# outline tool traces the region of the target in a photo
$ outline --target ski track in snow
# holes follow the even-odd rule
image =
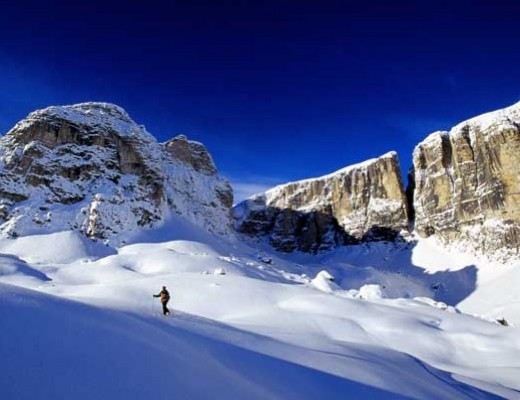
[[[0,332],[0,397],[7,399],[177,398],[196,399],[216,398],[235,399],[490,399],[497,398],[520,399],[520,336],[516,327],[503,327],[490,321],[504,314],[511,322],[520,323],[519,302],[512,289],[518,282],[518,268],[506,267],[499,270],[463,256],[446,253],[427,240],[412,247],[396,248],[388,245],[358,246],[312,257],[304,254],[282,255],[265,249],[258,250],[236,241],[226,242],[183,224],[183,231],[153,231],[116,250],[90,241],[71,231],[0,241],[0,317],[2,328]],[[160,303],[151,297],[165,284],[172,294],[172,317],[160,317]]]

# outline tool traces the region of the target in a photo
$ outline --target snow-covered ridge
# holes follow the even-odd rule
[[[366,160],[355,164],[349,165],[333,172],[317,177],[284,183],[285,184],[278,185],[266,191],[265,194],[259,194],[255,196],[260,196],[265,195],[268,199],[276,196],[276,194],[285,190],[289,186],[296,185],[301,186],[317,181],[322,181],[329,180],[338,176],[347,174],[355,170],[365,168],[365,169],[383,159],[391,159],[397,157],[397,152],[391,151],[384,154],[379,157]]]
[[[482,132],[488,131],[492,128],[497,130],[509,127],[514,127],[520,120],[520,101],[514,104],[505,108],[492,111],[465,120],[455,125],[448,131],[439,130],[429,134],[414,148],[416,150],[425,145],[440,140],[440,138],[447,138],[453,135],[459,135],[460,132],[470,127],[476,128]],[[470,137],[474,140],[474,136]]]
[[[61,119],[80,125],[90,125],[113,129],[121,136],[127,136],[132,135],[141,137],[146,136],[153,141],[154,137],[141,125],[137,125],[130,117],[124,109],[114,104],[101,102],[86,102],[73,105],[57,106],[52,106],[39,110],[30,113],[27,118],[19,122],[12,130],[18,130],[30,124],[35,120],[50,119]]]
[[[451,130],[451,132],[457,131],[467,125],[479,126],[481,130],[486,130],[493,126],[496,126],[502,124],[507,124],[516,121],[520,120],[520,101],[514,104],[505,108],[489,112],[473,117],[462,122],[454,126]]]
[[[203,145],[188,140],[185,136],[174,138],[161,145],[143,126],[136,124],[123,109],[113,104],[92,102],[68,106],[50,107],[33,112],[0,139],[0,217],[0,234],[14,236],[67,229],[79,230],[92,237],[119,240],[121,235],[144,228],[158,226],[172,213],[180,215],[214,233],[229,234],[229,211],[232,201],[232,193],[229,183],[218,175],[212,159]]]

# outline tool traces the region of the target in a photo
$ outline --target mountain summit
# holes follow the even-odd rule
[[[219,175],[209,153],[200,143],[190,141],[183,135],[160,144],[142,125],[137,125],[123,109],[113,104],[90,102],[70,106],[50,107],[34,112],[14,126],[0,141],[0,235],[14,236],[69,229],[78,230],[93,238],[111,239],[140,228],[157,226],[171,213],[180,215],[213,233],[222,234],[229,232],[229,212],[233,199],[230,184]]]

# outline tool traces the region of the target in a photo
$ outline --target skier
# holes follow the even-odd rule
[[[158,295],[153,295],[154,298],[160,298],[163,310],[163,315],[170,315],[170,311],[167,307],[167,303],[168,303],[170,299],[170,295],[165,286],[163,286],[161,291]]]

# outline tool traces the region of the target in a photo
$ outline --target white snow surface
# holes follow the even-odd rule
[[[518,325],[520,320],[518,288],[519,268],[499,269],[444,251],[429,240],[401,247],[379,244],[350,247],[317,256],[301,254],[282,255],[223,240],[179,220],[172,220],[157,231],[143,231],[140,236],[128,237],[128,244],[115,250],[85,239],[76,231],[0,240],[0,345],[0,399],[110,398],[115,399],[326,399],[520,399],[520,335],[517,327],[502,327],[492,319],[502,317]],[[173,316],[162,317],[158,300],[152,297],[164,284],[170,290]]]
[[[165,399],[345,399],[520,399],[520,336],[517,326],[504,327],[494,321],[502,316],[515,325],[520,323],[520,300],[515,291],[520,275],[518,266],[499,268],[438,247],[432,239],[405,246],[378,244],[349,247],[316,256],[302,254],[282,255],[217,238],[185,221],[173,219],[157,231],[142,231],[140,236],[128,237],[128,244],[114,250],[71,231],[0,240],[0,366],[0,399],[98,398]],[[162,317],[158,300],[152,297],[164,284],[170,290],[173,316]]]

